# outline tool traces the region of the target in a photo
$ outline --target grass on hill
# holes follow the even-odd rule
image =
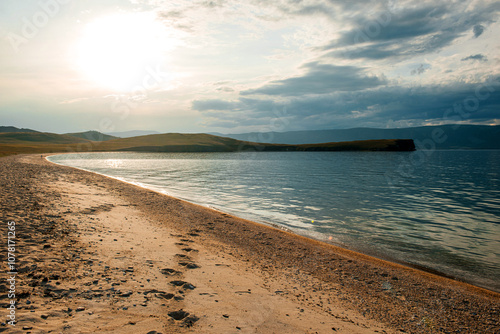
[[[104,134],[100,132],[96,131],[85,131],[87,132],[71,133],[64,134],[66,135],[74,137],[88,140],[93,141],[106,141],[119,138],[114,136]]]
[[[140,136],[129,138],[120,138],[103,141],[92,141],[82,138],[69,135],[62,135],[47,133],[2,133],[0,137],[0,156],[23,153],[59,153],[82,152],[126,151],[149,152],[215,152],[264,151],[399,151],[414,150],[413,140],[380,140],[301,145],[264,144],[241,141],[235,139],[206,134],[182,134],[176,133]]]

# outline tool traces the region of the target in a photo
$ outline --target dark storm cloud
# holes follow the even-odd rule
[[[476,38],[484,32],[484,25],[493,22],[500,9],[500,3],[495,3],[485,6],[479,6],[472,10],[466,10],[465,4],[453,3],[415,8],[409,8],[394,12],[388,9],[381,11],[370,17],[365,16],[361,13],[353,19],[354,25],[353,29],[343,32],[340,37],[317,49],[321,51],[327,51],[326,57],[352,58],[381,59],[395,57],[405,57],[439,51],[472,30]]]
[[[375,87],[386,84],[386,79],[365,74],[364,69],[353,66],[338,66],[325,64],[321,64],[317,62],[312,62],[301,66],[308,71],[304,75],[280,80],[273,81],[259,88],[241,92],[242,95],[258,94],[273,95],[294,96],[308,94],[320,94],[331,93],[337,91],[350,91],[361,90]]]
[[[341,92],[312,96],[291,97],[286,103],[277,102],[271,99],[249,99],[241,98],[236,101],[228,102],[219,99],[217,104],[212,100],[206,103],[199,101],[193,104],[193,108],[200,111],[214,121],[220,121],[231,120],[231,125],[235,122],[242,126],[261,124],[268,124],[270,118],[275,117],[276,112],[286,107],[286,115],[281,117],[286,119],[291,128],[315,129],[322,128],[357,127],[362,126],[385,127],[391,122],[410,122],[415,125],[431,122],[437,123],[467,121],[474,122],[483,122],[500,118],[500,78],[481,84],[467,84],[411,88],[381,87],[377,89],[362,91]],[[220,108],[209,110],[207,106]],[[223,105],[235,107],[224,109]]]
[[[483,25],[477,24],[479,25],[475,25],[473,28],[474,37],[476,38],[480,36],[484,31],[484,29],[485,29]]]

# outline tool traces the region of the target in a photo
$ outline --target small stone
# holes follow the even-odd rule
[[[76,312],[80,312],[85,310],[85,307],[81,306],[76,308]]]

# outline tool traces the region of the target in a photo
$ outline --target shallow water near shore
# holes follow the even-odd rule
[[[418,152],[317,152],[201,153],[90,153],[49,156],[50,161],[111,176],[202,205],[214,208],[254,221],[281,226],[297,233],[383,258],[402,262],[436,271],[496,291],[500,291],[500,167],[500,151],[422,151]]]

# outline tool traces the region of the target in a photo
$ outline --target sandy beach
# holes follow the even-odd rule
[[[0,158],[0,169],[2,230],[1,235],[3,272],[0,287],[2,314],[0,332],[13,333],[326,333],[500,333],[500,294],[426,272],[371,257],[232,216],[100,175],[50,163],[39,155],[20,155]],[[10,274],[7,266],[9,222],[15,222],[15,297],[10,298]],[[15,327],[8,322],[14,300]]]

